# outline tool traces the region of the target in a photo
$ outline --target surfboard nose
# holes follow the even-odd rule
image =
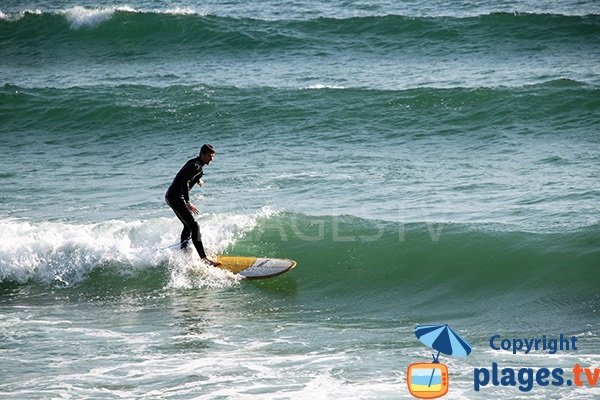
[[[298,264],[294,260],[274,258],[265,258],[234,256],[218,256],[216,261],[222,263],[218,267],[240,275],[247,279],[257,279],[273,277],[286,272],[294,268]]]

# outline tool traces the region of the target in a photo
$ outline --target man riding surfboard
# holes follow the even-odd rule
[[[192,214],[199,214],[199,209],[189,200],[189,191],[196,183],[201,187],[205,184],[202,179],[203,173],[203,167],[208,165],[213,161],[215,154],[215,150],[213,146],[209,144],[204,144],[201,148],[198,157],[188,160],[176,175],[166,193],[165,198],[166,202],[173,210],[178,218],[184,226],[181,235],[181,249],[187,248],[190,238],[201,259],[206,263],[213,266],[220,264],[208,258],[207,258],[201,238],[200,228]]]

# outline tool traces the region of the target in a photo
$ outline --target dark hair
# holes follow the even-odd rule
[[[215,147],[210,144],[205,144],[201,147],[199,155],[205,154],[208,153],[215,153]]]

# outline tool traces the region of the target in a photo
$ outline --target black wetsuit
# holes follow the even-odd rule
[[[199,226],[192,214],[186,206],[189,201],[189,191],[194,185],[198,183],[203,174],[203,164],[199,156],[195,158],[188,160],[175,177],[165,196],[165,200],[175,213],[184,226],[181,236],[181,249],[186,248],[190,237],[197,251],[201,258],[205,258],[206,254],[202,242]]]

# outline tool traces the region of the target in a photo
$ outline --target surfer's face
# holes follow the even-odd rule
[[[208,165],[213,161],[215,154],[214,152],[208,152],[206,153],[202,153],[201,156],[201,160],[203,164]]]

